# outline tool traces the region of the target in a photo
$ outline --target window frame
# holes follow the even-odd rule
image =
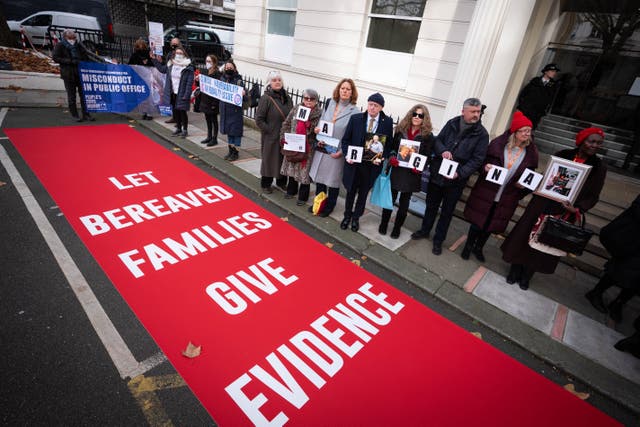
[[[422,22],[424,18],[424,14],[426,10],[427,0],[423,0],[424,4],[422,8],[422,16],[395,15],[375,13],[371,12],[374,7],[375,0],[371,3],[371,7],[367,16],[368,18],[367,35],[364,48],[369,49],[375,49],[398,53],[412,55],[415,53],[415,49],[418,39],[418,37]],[[411,21],[420,23],[417,36],[416,34],[416,39],[412,49],[408,52],[388,49],[368,45],[373,19],[388,19],[402,21]]]

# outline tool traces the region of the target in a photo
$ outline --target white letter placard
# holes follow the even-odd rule
[[[440,174],[450,179],[453,179],[453,177],[457,170],[458,164],[459,163],[452,160],[444,159],[443,157],[442,163],[439,169],[439,174]]]
[[[302,121],[307,121],[311,111],[311,109],[303,106],[300,106],[296,114],[296,119]]]
[[[284,149],[292,151],[302,152],[306,152],[306,136],[304,135],[289,133],[285,133],[285,142]]]
[[[412,153],[409,161],[409,165],[414,168],[420,171],[423,171],[427,163],[427,156],[421,155],[416,153]]]
[[[347,149],[347,155],[345,159],[346,160],[351,161],[354,163],[360,163],[362,162],[363,152],[363,147],[361,146],[353,146],[349,145]]]
[[[522,174],[518,182],[519,184],[528,189],[534,191],[536,190],[542,180],[543,175],[534,171],[529,169],[525,169]]]
[[[503,185],[506,179],[508,172],[508,168],[500,167],[496,165],[493,165],[487,174],[486,179],[487,181],[495,183],[499,185]]]
[[[320,135],[324,135],[330,137],[334,136],[333,135],[333,130],[334,124],[331,122],[325,121],[323,120],[319,122],[318,126],[320,130],[321,131],[317,134]]]

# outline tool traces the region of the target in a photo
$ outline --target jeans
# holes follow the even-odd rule
[[[429,183],[426,200],[426,208],[422,223],[421,230],[426,234],[430,233],[436,218],[438,212],[438,208],[442,205],[440,215],[437,224],[433,242],[441,243],[445,240],[455,207],[462,194],[464,188],[464,184],[458,184],[444,187]]]
[[[228,135],[227,138],[228,144],[236,147],[240,147],[241,145],[241,141],[242,137],[240,136],[234,136]]]

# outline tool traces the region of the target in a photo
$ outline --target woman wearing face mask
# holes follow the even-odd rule
[[[161,55],[151,56],[151,60],[153,65],[155,66],[157,70],[164,74],[168,73],[167,72],[169,63],[175,54],[176,49],[181,48],[184,52],[185,50],[178,38],[172,38],[170,42],[170,51],[166,55],[166,63]],[[166,123],[176,123],[176,112],[172,104],[172,117],[164,122]]]
[[[177,48],[173,57],[167,62],[166,71],[166,77],[163,102],[171,104],[176,122],[176,129],[171,136],[179,136],[185,138],[188,134],[187,130],[188,126],[188,117],[187,112],[190,106],[190,102],[191,90],[194,79],[194,67],[190,60],[183,49]]]
[[[238,147],[240,147],[243,133],[243,115],[242,106],[237,106],[223,101],[220,105],[220,132],[227,135],[227,138],[229,150],[228,154],[224,157],[225,160],[234,161],[238,159],[239,155]],[[246,92],[242,78],[238,72],[233,60],[229,60],[224,66],[221,80],[227,83],[243,87],[242,94],[244,99]]]
[[[283,122],[292,108],[292,101],[284,88],[281,74],[277,71],[270,71],[267,77],[267,85],[256,109],[255,121],[261,132],[261,188],[263,192],[269,194],[273,192],[272,185],[275,176],[277,185],[286,190],[287,177],[280,174],[283,158],[280,149],[280,131]]]
[[[324,191],[328,196],[324,206],[317,216],[324,217],[330,215],[335,208],[341,184],[344,165],[342,150],[335,151],[327,148],[323,142],[319,140],[310,169],[310,176],[316,184],[316,195]],[[333,95],[322,116],[321,120],[333,123],[333,131],[331,137],[340,140],[344,134],[351,115],[356,114],[359,110],[356,105],[358,94],[354,81],[348,78],[343,78],[333,90]],[[320,132],[321,128],[316,128],[316,133]]]
[[[207,138],[201,141],[202,144],[206,144],[208,147],[217,145],[218,127],[219,100],[202,92],[201,91],[200,111],[204,113],[207,126]],[[216,56],[211,54],[206,57],[206,61],[205,65],[207,70],[207,76],[219,80],[221,76],[221,74],[217,66],[218,60]]]

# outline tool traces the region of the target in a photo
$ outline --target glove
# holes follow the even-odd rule
[[[389,158],[389,164],[393,167],[397,167],[399,166],[399,162],[395,156],[393,156]]]

